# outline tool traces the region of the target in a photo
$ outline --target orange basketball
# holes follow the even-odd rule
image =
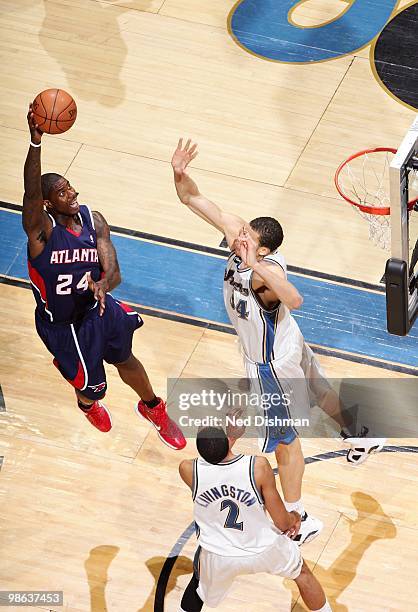
[[[32,109],[36,123],[41,131],[51,134],[58,134],[67,131],[75,122],[77,115],[77,106],[71,95],[61,89],[47,89],[38,94],[33,102]]]

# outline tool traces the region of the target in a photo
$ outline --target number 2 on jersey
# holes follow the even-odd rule
[[[238,505],[234,502],[230,500],[223,500],[221,504],[220,509],[222,511],[228,507],[228,514],[225,521],[224,527],[227,528],[243,531],[243,522],[237,522],[239,515],[239,509]]]
[[[71,285],[73,281],[73,274],[62,274],[57,277],[56,293],[59,295],[66,295],[71,294],[72,290]],[[82,277],[75,288],[81,291],[86,291],[88,287],[88,275],[91,272],[86,272]]]
[[[247,304],[246,300],[242,299],[239,300],[237,304],[235,304],[234,295],[234,293],[231,294],[230,303],[231,307],[236,311],[239,317],[246,320],[248,319],[249,311],[247,311]]]

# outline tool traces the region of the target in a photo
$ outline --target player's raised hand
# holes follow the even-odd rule
[[[40,144],[43,133],[39,128],[35,120],[32,107],[32,103],[30,103],[28,112],[27,117],[28,124],[31,136],[31,142],[34,144]]]
[[[226,428],[226,433],[228,438],[232,438],[233,440],[237,440],[244,435],[246,428],[242,423],[244,416],[244,409],[240,407],[233,407],[227,412],[228,420],[228,424]]]
[[[178,142],[177,147],[173,155],[171,162],[174,172],[177,177],[181,177],[184,173],[185,175],[185,170],[189,163],[196,157],[198,153],[197,148],[197,144],[192,144],[189,138],[183,147],[183,140],[181,137]]]
[[[255,241],[250,234],[246,226],[243,226],[240,231],[238,238],[236,242],[236,246],[235,250],[242,260],[245,266],[252,267],[257,263],[257,245]]]
[[[89,288],[94,294],[95,299],[99,302],[99,315],[102,316],[104,312],[106,305],[105,303],[106,299],[106,293],[109,289],[109,285],[108,280],[104,278],[96,282],[91,278],[91,274],[89,272],[87,278]]]

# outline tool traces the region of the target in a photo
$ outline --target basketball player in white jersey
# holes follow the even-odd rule
[[[196,144],[191,146],[190,139],[184,147],[181,139],[172,158],[175,185],[179,199],[194,213],[219,230],[224,235],[231,250],[227,263],[224,280],[224,297],[226,309],[240,339],[248,378],[256,382],[264,393],[271,394],[287,390],[290,383],[294,382],[294,403],[299,415],[310,408],[310,396],[338,425],[338,430],[350,445],[347,455],[349,463],[359,464],[366,460],[369,454],[383,449],[384,440],[353,437],[346,428],[352,424],[342,415],[338,397],[327,382],[313,353],[305,343],[299,328],[290,311],[302,305],[302,298],[295,287],[287,280],[286,261],[278,251],[283,239],[283,231],[278,221],[270,217],[261,217],[246,223],[242,218],[225,212],[199,192],[197,185],[186,172],[187,165],[197,156]],[[261,444],[262,452],[275,452],[286,507],[288,511],[295,510],[302,516],[302,524],[298,537],[299,543],[310,541],[320,532],[322,523],[305,512],[301,497],[302,479],[305,465],[300,442],[293,427],[266,427]],[[276,411],[279,418],[289,418],[288,407],[282,405],[268,411]]]
[[[298,545],[289,537],[296,533],[301,522],[298,512],[287,512],[277,489],[273,472],[267,459],[255,456],[235,455],[231,449],[236,439],[229,438],[221,428],[207,427],[198,432],[196,443],[200,458],[192,460],[184,460],[179,467],[180,474],[184,482],[191,488],[194,505],[194,518],[199,546],[195,558],[194,574],[182,598],[180,612],[200,612],[204,604],[210,607],[217,607],[225,598],[236,576],[264,572],[295,580],[303,600],[309,609],[324,612],[331,611],[322,588],[303,560]],[[249,602],[249,609],[257,610],[257,602]],[[272,520],[265,514],[267,510]]]

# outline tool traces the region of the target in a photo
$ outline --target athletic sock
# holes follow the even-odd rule
[[[324,606],[317,610],[311,612],[332,612],[332,610],[327,600],[326,599]]]
[[[85,412],[86,412],[93,406],[94,402],[90,403],[92,404],[87,404],[83,403],[80,399],[77,399],[77,401],[79,408]]]
[[[152,409],[156,407],[160,402],[161,400],[155,396],[154,397],[152,400],[147,401],[143,400],[143,402],[148,408]]]
[[[304,506],[301,498],[298,501],[294,502],[290,502],[284,501],[284,503],[285,507],[288,512],[295,511],[302,517],[305,512]]]

